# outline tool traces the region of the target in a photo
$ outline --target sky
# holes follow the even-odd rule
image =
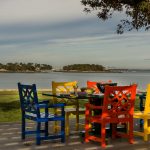
[[[0,63],[17,62],[22,62],[26,63],[30,62],[37,63],[44,63],[49,64],[56,68],[71,64],[99,64],[106,67],[150,69],[150,31],[126,32],[121,35],[116,34],[116,26],[122,17],[122,14],[117,14],[111,19],[105,22],[99,20],[94,12],[90,14],[83,13],[84,7],[79,0],[9,0],[0,0]]]

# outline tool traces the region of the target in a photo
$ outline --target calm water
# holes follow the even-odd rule
[[[69,81],[76,80],[79,82],[79,86],[81,87],[85,87],[86,85],[86,81],[89,80],[95,81],[106,80],[111,80],[118,83],[118,85],[129,85],[129,84],[134,82],[138,83],[138,89],[145,89],[147,84],[150,83],[150,72],[144,73],[66,73],[55,72],[51,73],[0,73],[0,89],[17,89],[17,82],[27,83],[32,84],[30,83],[35,83],[37,86],[37,88],[42,88],[47,89],[51,88],[51,81]]]

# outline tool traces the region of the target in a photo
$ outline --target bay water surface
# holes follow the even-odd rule
[[[86,84],[87,80],[96,81],[104,81],[111,80],[118,83],[118,85],[128,85],[132,83],[137,83],[138,85],[138,89],[143,90],[145,90],[148,83],[150,83],[150,72],[135,72],[115,73],[73,73],[55,72],[52,72],[48,73],[0,73],[0,89],[17,89],[17,83],[20,82],[26,84],[31,84],[35,83],[36,84],[38,89],[51,89],[51,82],[54,81],[58,81],[56,82],[63,81],[74,81],[74,80],[78,81],[79,88],[80,87],[86,87]]]

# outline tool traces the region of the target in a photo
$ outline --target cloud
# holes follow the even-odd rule
[[[24,22],[22,23],[28,22],[32,23],[33,22],[37,22],[41,23],[42,21],[45,22],[49,22],[54,23],[63,22],[67,20],[76,20],[76,19],[85,17],[85,13],[83,11],[83,7],[80,2],[80,0],[58,0],[60,1],[52,0],[8,0],[4,1],[0,1],[0,9],[1,11],[0,16],[0,20],[1,20],[0,24],[8,24],[19,23]]]
[[[121,17],[118,15],[114,18],[105,22],[100,21],[94,14],[86,15],[83,11],[83,7],[80,2],[80,0],[62,0],[58,1],[54,0],[6,0],[4,1],[0,1],[0,11],[1,9],[0,18],[0,53],[1,51],[0,59],[1,61],[10,62],[28,62],[47,63],[53,65],[60,65],[76,63],[93,63],[100,64],[108,66],[125,67],[131,67],[135,66],[140,67],[149,67],[148,61],[143,61],[150,54],[149,49],[149,40],[150,32],[131,32],[120,35],[115,34],[116,25],[117,25]]]
[[[65,42],[66,41],[70,41],[70,39],[78,39],[80,40],[85,37],[93,37],[110,33],[112,32],[109,25],[100,24],[97,20],[96,18],[85,18],[83,19],[76,20],[72,21],[69,21],[65,23],[61,23],[53,25],[49,24],[50,23],[40,24],[35,24],[37,23],[31,24],[29,23],[23,24],[5,25],[0,25],[0,45],[9,45],[16,44],[20,45],[25,44],[41,44],[45,44],[45,42],[54,43],[61,40]],[[104,31],[107,30],[107,32]]]

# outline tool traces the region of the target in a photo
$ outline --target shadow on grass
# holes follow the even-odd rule
[[[0,102],[0,109],[3,111],[8,111],[18,109],[20,109],[20,102],[18,101],[12,101],[10,102]]]

